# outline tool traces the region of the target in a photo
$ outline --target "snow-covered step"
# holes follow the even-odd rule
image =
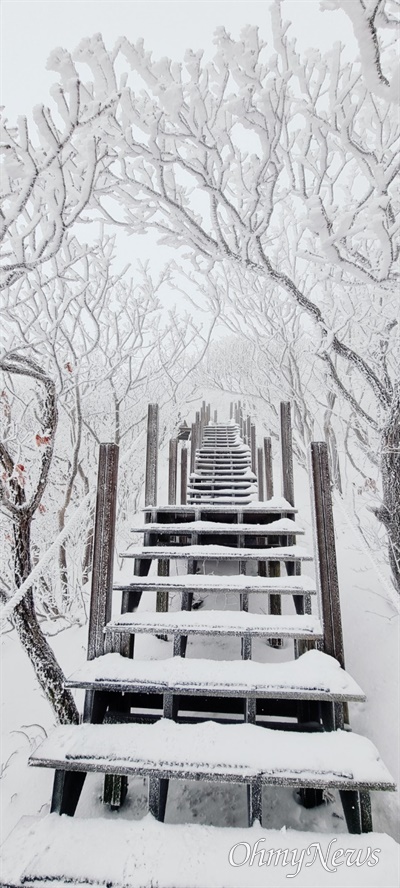
[[[304,534],[304,530],[292,520],[284,518],[273,521],[267,524],[238,524],[210,521],[203,521],[183,522],[178,524],[162,523],[150,523],[143,525],[136,525],[131,528],[131,532],[167,533],[179,535],[202,534],[230,534],[245,535],[249,534],[262,536],[288,534],[297,535]]]
[[[235,504],[238,508],[242,508],[244,506],[249,505],[256,499],[256,494],[252,494],[249,498],[246,494],[241,497],[229,496],[208,496],[204,493],[196,493],[188,496],[188,501],[189,505],[198,505],[203,504],[203,505],[219,507],[221,505]]]
[[[314,885],[324,888],[348,888],[350,871],[352,888],[370,888],[396,886],[398,882],[398,844],[387,835],[374,833],[355,835],[308,832],[296,830],[266,830],[257,825],[245,830],[241,827],[159,823],[150,814],[141,819],[62,817],[57,814],[48,814],[41,817],[24,817],[13,830],[2,848],[2,870],[3,885],[14,888],[84,888],[88,886],[120,888],[222,888],[266,888],[266,874],[273,874],[273,888],[288,888],[288,874],[300,888],[310,884],[311,871]],[[332,858],[332,841],[338,840],[346,858],[369,860],[371,865],[336,868],[333,883],[331,868],[326,865]],[[321,849],[321,857],[316,853],[313,860],[308,849],[314,844]],[[265,849],[264,866],[257,866],[261,853]],[[371,849],[379,849],[379,854],[371,858]],[[252,852],[257,852],[254,857],[254,865],[249,864]],[[305,866],[312,859],[312,871]],[[274,849],[280,849],[278,858]],[[271,853],[271,865],[267,865]]]
[[[177,724],[169,719],[161,719],[153,724],[87,724],[58,726],[30,756],[28,764],[65,770],[98,771],[106,773],[173,778],[250,782],[257,779],[264,785],[288,785],[296,787],[318,787],[348,789],[394,789],[395,785],[375,746],[365,738],[347,731],[308,733],[281,731],[248,724],[223,725],[212,722],[199,723],[194,725]]]
[[[221,461],[241,462],[251,459],[251,454],[246,450],[242,450],[226,448],[222,448],[218,449],[209,447],[205,447],[196,451],[196,460],[203,460],[211,463]]]
[[[225,444],[211,443],[203,442],[197,450],[196,448],[196,454],[206,451],[211,451],[219,453],[220,451],[227,452],[234,454],[240,453],[249,454],[251,451],[247,444],[246,446],[240,439],[235,443],[229,444],[228,446]]]
[[[208,574],[182,574],[177,576],[157,577],[153,576],[137,577],[127,585],[114,584],[114,590],[131,590],[140,589],[150,591],[159,590],[204,593],[220,593],[224,594],[233,593],[287,594],[294,595],[316,595],[316,587],[314,581],[306,575],[286,577],[265,577],[238,575],[229,575],[225,576]]]
[[[235,484],[226,483],[224,484],[215,484],[210,481],[205,484],[190,484],[187,488],[187,492],[192,498],[196,496],[200,498],[210,496],[214,498],[223,497],[230,495],[236,498],[247,498],[251,495],[257,495],[257,486],[249,483],[250,482]]]
[[[323,635],[322,627],[318,618],[307,614],[290,616],[254,614],[243,611],[212,610],[206,611],[188,611],[165,612],[164,613],[143,611],[118,615],[107,624],[106,631],[135,634],[139,633],[164,634],[175,636],[180,635],[198,635],[278,638],[283,637],[302,639],[321,639]]]
[[[129,551],[121,554],[122,558],[159,559],[210,560],[233,561],[239,560],[254,561],[313,561],[312,555],[304,548],[296,545],[292,546],[281,546],[266,548],[235,548],[227,546],[209,545],[182,546],[170,545],[132,547]]]
[[[255,485],[247,478],[242,479],[238,478],[230,479],[203,478],[195,477],[189,481],[188,489],[199,490],[213,488],[217,490],[220,488],[227,488],[231,489],[236,488],[246,490],[251,489],[251,490],[255,489]]]
[[[255,511],[261,514],[265,513],[270,514],[278,513],[293,514],[299,511],[282,497],[274,497],[269,500],[253,502],[243,506],[243,513]],[[195,507],[191,507],[187,505],[176,504],[172,505],[152,506],[146,506],[143,510],[144,513],[156,513],[161,514],[165,513],[172,514],[191,513],[195,514],[200,513],[203,515],[208,512],[210,515],[214,511],[202,506]],[[231,514],[237,516],[242,510],[229,504],[216,511],[220,511],[226,514]]]
[[[231,466],[239,468],[250,466],[250,457],[241,455],[233,456],[225,455],[218,455],[213,458],[206,455],[197,457],[196,464],[198,466],[204,465],[212,467],[216,467],[224,465],[231,467]]]
[[[205,693],[209,696],[241,696],[278,699],[296,699],[342,701],[365,701],[365,696],[361,689],[348,673],[343,670],[335,659],[317,650],[310,650],[296,660],[277,664],[255,662],[250,660],[220,661],[174,657],[166,659],[141,661],[124,657],[117,653],[110,653],[86,662],[65,681],[67,687],[126,692],[172,693],[198,695]]]
[[[202,479],[209,479],[226,480],[230,478],[237,479],[247,479],[252,481],[256,480],[256,475],[247,467],[246,468],[228,469],[201,469],[190,474],[189,480]]]

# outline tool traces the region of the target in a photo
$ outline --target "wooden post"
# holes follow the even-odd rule
[[[272,455],[272,442],[270,437],[264,437],[264,458],[265,464],[266,486],[266,501],[272,498],[274,494],[273,476]]]
[[[250,439],[251,455],[251,466],[252,470],[256,475],[257,469],[257,465],[256,442],[256,428],[254,424],[251,424],[251,435]]]
[[[187,504],[187,475],[188,455],[188,451],[185,445],[181,450],[180,473],[180,504]]]
[[[148,411],[147,439],[146,462],[145,491],[145,506],[157,504],[157,473],[158,451],[158,412],[159,414],[158,404],[148,404]]]
[[[293,464],[292,436],[291,415],[291,409],[290,402],[280,402],[281,437],[282,469],[282,496],[294,507],[294,487]]]
[[[118,464],[119,450],[118,446],[112,443],[100,444],[99,454],[96,509],[95,520],[91,593],[88,638],[87,660],[91,660],[104,654],[104,644],[105,640],[104,629],[111,618],[113,572],[117,492]]]
[[[195,455],[197,444],[197,428],[196,423],[193,423],[191,427],[191,447],[190,464],[190,468],[191,474],[194,470],[195,466]]]
[[[247,416],[246,423],[246,442],[245,442],[249,447],[251,443],[251,420],[250,416]]]
[[[330,478],[327,445],[323,442],[312,442],[311,447],[311,471],[314,512],[314,527],[317,551],[316,555],[318,580],[324,629],[324,652],[337,659],[343,669],[345,668],[343,639],[336,553]]]
[[[169,472],[168,495],[168,504],[176,504],[177,480],[177,466],[178,444],[178,438],[172,438],[169,443]]]
[[[257,470],[258,492],[258,497],[259,501],[264,501],[264,484],[263,461],[263,450],[261,446],[257,450]]]

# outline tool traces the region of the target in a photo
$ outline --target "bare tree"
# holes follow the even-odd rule
[[[395,61],[393,28],[396,6],[389,0],[355,0],[351,3],[325,2],[326,9],[342,8],[351,17],[360,48],[360,59],[347,63],[339,45],[324,56],[316,49],[300,57],[288,25],[281,20],[279,1],[271,10],[272,49],[262,42],[256,28],[247,27],[236,41],[222,27],[217,31],[215,56],[207,62],[200,53],[187,52],[183,66],[166,59],[154,62],[139,40],[135,45],[122,37],[110,52],[98,36],[83,40],[72,57],[58,50],[48,63],[60,76],[59,97],[72,75],[76,84],[83,63],[93,72],[81,95],[79,118],[96,143],[96,158],[101,156],[88,199],[90,214],[134,232],[156,229],[162,242],[176,248],[187,247],[194,267],[208,274],[216,263],[227,262],[262,281],[267,295],[275,288],[288,295],[313,324],[315,347],[332,379],[336,394],[358,417],[359,423],[379,433],[383,496],[377,515],[388,531],[390,561],[396,585],[400,588],[400,456],[397,437],[400,418],[398,363],[398,310],[396,261],[398,257],[398,210],[395,178],[398,167],[398,124],[392,110],[398,93],[391,81]],[[13,135],[13,151],[22,167],[19,190],[22,198],[27,172],[22,136]],[[87,123],[93,106],[101,110],[110,95],[113,102],[101,116],[101,127]],[[81,156],[77,142],[73,154],[63,166],[76,178]],[[9,273],[14,266],[20,274],[18,238],[10,248]],[[125,69],[116,102],[116,70]],[[290,254],[297,251],[294,267]],[[20,217],[13,212],[17,228]]]
[[[39,507],[48,480],[54,446],[54,441],[57,424],[57,403],[54,383],[38,364],[22,355],[12,353],[0,362],[1,371],[14,378],[20,377],[34,384],[31,399],[36,400],[39,414],[34,409],[33,416],[39,423],[35,436],[39,456],[36,467],[31,460],[29,466],[16,460],[20,458],[18,443],[15,439],[12,449],[0,441],[0,458],[3,469],[1,480],[1,500],[3,509],[9,514],[12,524],[14,540],[14,582],[18,589],[31,574],[31,531],[32,521]],[[23,646],[32,663],[37,678],[56,715],[58,721],[62,723],[78,722],[78,713],[71,692],[64,688],[64,675],[47,640],[43,634],[36,615],[32,589],[30,589],[13,611],[11,619]],[[8,599],[7,593],[2,589],[1,597],[4,604]]]

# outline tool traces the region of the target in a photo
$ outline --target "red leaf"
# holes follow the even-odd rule
[[[67,362],[64,368],[68,370],[68,372],[72,373],[73,369],[71,362]]]
[[[38,434],[36,434],[35,438],[36,444],[38,447],[43,445],[47,445],[50,441],[50,437],[48,436],[42,436]]]

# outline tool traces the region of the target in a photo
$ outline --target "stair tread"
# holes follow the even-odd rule
[[[202,534],[207,533],[214,534],[250,534],[263,536],[266,535],[279,535],[283,534],[304,535],[304,530],[293,521],[285,518],[273,521],[267,524],[235,524],[200,520],[191,522],[184,522],[177,524],[154,522],[142,525],[136,525],[131,528],[131,532],[143,533],[152,532],[162,532],[174,534],[184,534],[195,533]]]
[[[269,500],[259,501],[254,501],[248,504],[243,504],[243,508],[246,512],[256,511],[262,513],[267,513],[271,514],[284,512],[292,514],[299,511],[282,497],[274,497]],[[210,507],[195,506],[191,506],[180,504],[166,505],[161,506],[151,505],[145,507],[142,511],[145,513],[153,512],[164,513],[166,512],[171,513],[190,512],[195,510],[206,511]],[[225,505],[220,511],[237,515],[241,510],[231,505]]]
[[[86,662],[65,681],[67,687],[105,688],[127,690],[134,688],[138,690],[151,689],[156,692],[173,691],[235,696],[246,693],[254,696],[293,699],[365,700],[365,695],[350,675],[343,670],[335,659],[317,650],[305,652],[298,660],[275,664],[257,662],[250,660],[221,661],[175,657],[159,660],[138,660],[126,658],[117,653],[110,653]]]
[[[315,786],[349,788],[381,788],[394,789],[395,785],[375,746],[368,739],[346,731],[307,733],[274,730],[245,723],[224,725],[208,722],[191,725],[179,724],[163,718],[152,724],[87,724],[58,726],[29,757],[29,764],[68,770],[95,771],[123,774],[156,775],[248,782],[257,778],[267,785]]]
[[[152,590],[163,589],[215,593],[244,592],[266,594],[276,593],[281,594],[308,594],[315,595],[317,591],[314,580],[306,575],[287,577],[266,577],[238,575],[188,574],[181,574],[174,576],[161,577],[155,576],[137,577],[128,584],[117,584],[113,586],[114,590],[145,589]]]
[[[150,815],[140,820],[109,818],[60,817],[57,813],[38,817],[23,817],[3,845],[3,882],[12,888],[36,888],[45,885],[51,888],[85,888],[89,885],[117,888],[149,888],[152,884],[162,888],[196,888],[243,885],[243,868],[236,870],[229,861],[231,849],[238,846],[234,861],[241,862],[245,857],[241,843],[246,839],[253,849],[280,849],[283,854],[287,848],[288,861],[292,861],[293,847],[308,860],[307,850],[312,842],[319,842],[323,861],[329,860],[332,835],[296,830],[269,830],[256,825],[249,831],[241,827],[159,823]],[[397,885],[398,867],[398,846],[393,838],[375,833],[364,835],[340,836],[341,847],[354,849],[353,853],[365,858],[367,845],[382,849],[379,861],[380,885]],[[246,888],[260,888],[266,884],[266,866],[257,866],[257,855],[254,866],[246,865]],[[312,868],[314,883],[322,888],[331,888],[332,874],[315,854]],[[273,870],[275,888],[287,885],[287,874],[295,875],[297,869],[289,863],[289,867],[274,865]],[[367,874],[376,870],[363,867],[352,874],[352,885],[369,886],[379,884]],[[334,882],[339,888],[346,883],[346,879],[338,881],[342,867],[336,873]],[[303,885],[307,884],[303,877],[311,870],[305,869],[298,877]]]
[[[174,635],[179,634],[194,634],[273,637],[310,638],[321,638],[323,634],[321,623],[318,618],[307,614],[289,616],[254,614],[243,611],[214,610],[204,611],[196,610],[192,611],[183,611],[155,612],[145,611],[121,614],[108,623],[106,629],[110,631],[125,632],[133,634],[142,632],[158,634],[163,633]]]
[[[208,545],[178,546],[175,545],[145,546],[132,547],[128,552],[122,553],[120,557],[127,558],[170,559],[225,560],[270,560],[274,561],[285,560],[313,561],[312,556],[305,548],[295,545],[291,546],[261,547],[256,549],[240,547],[236,548],[227,546],[221,546],[214,544]]]

